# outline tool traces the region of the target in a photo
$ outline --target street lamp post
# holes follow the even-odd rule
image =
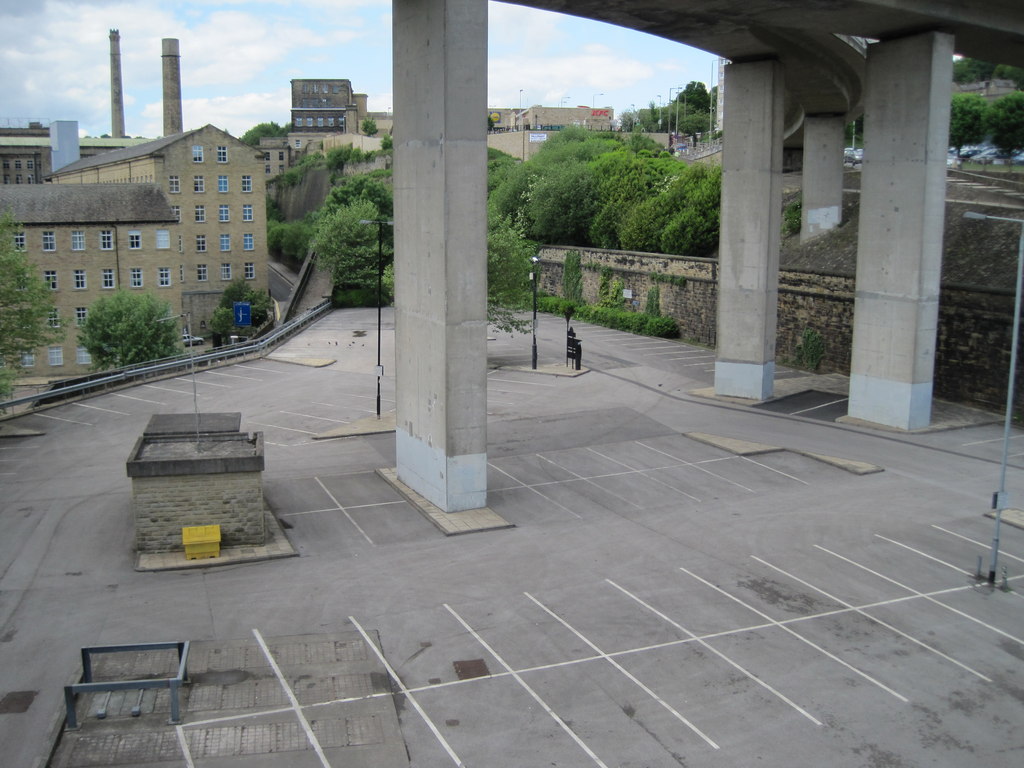
[[[532,328],[532,369],[537,370],[538,355],[537,340],[536,334],[537,326],[537,266],[540,260],[536,255],[530,258],[535,270],[530,272],[530,277],[532,284],[533,305]]]
[[[993,587],[996,579],[1001,519],[1003,510],[1007,507],[1006,477],[1014,395],[1020,325],[1022,284],[1024,280],[1024,219],[994,216],[969,211],[964,213],[964,218],[1013,222],[1022,225],[1018,246],[1016,283],[1010,359],[1004,420],[1004,429],[1000,473],[999,488],[993,498],[993,506],[995,510],[995,524],[988,581]]]
[[[596,98],[599,96],[603,96],[606,94],[602,93],[597,93],[593,95],[592,100],[592,109],[596,108]]]
[[[388,225],[393,226],[393,220],[360,220],[360,224],[368,225],[373,224],[378,224],[378,256],[377,307],[377,354],[376,377],[376,414],[378,421],[381,417],[381,379],[384,373],[381,354],[382,316],[383,243],[383,226]]]

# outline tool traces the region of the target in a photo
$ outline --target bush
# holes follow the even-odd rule
[[[653,317],[657,317],[661,316],[660,303],[660,288],[656,283],[648,291],[647,296],[647,300],[644,311],[645,314]]]
[[[798,234],[801,230],[802,205],[802,201],[797,201],[785,206],[783,213],[783,219],[782,234],[786,236]]]
[[[663,338],[677,338],[679,334],[678,325],[673,317],[657,317],[621,309],[588,305],[580,305],[559,297],[538,297],[538,310],[564,317],[567,308],[573,308],[575,320],[638,334]]]
[[[804,330],[801,339],[796,348],[795,361],[797,365],[812,371],[817,370],[824,356],[825,351],[823,338],[817,331],[808,328]]]
[[[566,254],[563,266],[563,294],[567,300],[578,303],[583,302],[583,285],[581,265],[581,257],[579,251],[571,251]]]

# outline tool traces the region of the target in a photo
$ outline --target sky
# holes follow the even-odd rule
[[[162,134],[161,38],[180,40],[184,129],[212,124],[238,136],[257,123],[272,121],[283,124],[289,121],[291,78],[349,79],[356,93],[367,93],[369,111],[392,111],[391,0],[0,0],[0,26],[7,44],[0,50],[0,128],[29,121],[78,120],[81,135],[96,136],[111,133],[109,30],[120,31],[126,134],[153,138]],[[625,110],[668,101],[670,93],[696,79],[710,86],[717,71],[713,55],[659,38],[603,24],[492,1],[489,5],[488,107],[587,105]]]

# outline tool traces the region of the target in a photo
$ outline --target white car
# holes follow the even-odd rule
[[[182,333],[182,341],[185,346],[201,345],[205,343],[203,338],[201,337],[194,336],[188,333]]]

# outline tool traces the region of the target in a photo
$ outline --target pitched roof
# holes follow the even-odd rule
[[[0,214],[9,210],[16,221],[25,224],[75,224],[176,222],[168,201],[160,187],[154,184],[58,184],[0,185]]]
[[[52,176],[58,176],[65,173],[77,171],[87,168],[111,164],[142,157],[150,155],[180,140],[203,129],[195,129],[182,133],[174,134],[133,146],[116,149],[96,155],[83,158],[60,168],[53,172]]]

